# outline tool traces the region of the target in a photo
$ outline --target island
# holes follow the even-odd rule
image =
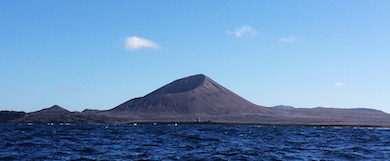
[[[270,107],[261,106],[252,103],[212,80],[207,76],[202,74],[198,74],[176,80],[142,97],[134,98],[127,101],[109,110],[95,110],[87,109],[81,112],[71,112],[57,105],[37,111],[28,113],[12,111],[3,111],[0,113],[1,119],[1,123],[61,123],[84,124],[118,124],[141,123],[186,123],[190,124],[194,123],[199,124],[238,124],[277,125],[310,126],[314,125],[331,126],[390,126],[390,114],[375,109],[359,108],[348,109],[319,107],[313,108],[295,108],[291,106],[282,105]]]

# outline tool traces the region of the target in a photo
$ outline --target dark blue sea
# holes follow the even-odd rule
[[[29,125],[25,124],[0,124],[0,160],[132,160],[390,160],[390,129],[376,128],[330,127],[298,127],[244,126],[198,125],[127,125],[62,125],[56,124],[52,125],[38,124]]]

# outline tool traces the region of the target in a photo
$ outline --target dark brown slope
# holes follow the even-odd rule
[[[254,113],[259,114],[265,114],[269,112],[269,109],[265,107],[255,105],[215,82],[203,74],[200,74],[187,77],[177,80],[162,87],[141,98],[136,98],[128,101],[104,113],[113,117],[119,117],[139,120],[168,121],[172,120],[179,121],[193,121],[197,119],[205,119],[210,120],[223,119],[220,117],[231,116],[235,116],[250,115]]]

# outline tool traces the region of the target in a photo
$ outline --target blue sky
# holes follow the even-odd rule
[[[174,80],[191,75],[202,73],[241,96],[256,104],[265,106],[284,105],[309,108],[318,106],[344,108],[356,108],[361,107],[378,109],[390,113],[390,1],[364,1],[354,0],[330,1],[165,1],[16,1],[0,1],[0,110],[20,110],[31,112],[57,104],[72,111],[81,111],[85,109],[110,109],[132,98],[143,96]]]

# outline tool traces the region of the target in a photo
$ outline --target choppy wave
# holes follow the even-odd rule
[[[177,126],[159,125],[72,125],[68,126],[62,125],[49,126],[41,124],[37,125],[3,124],[0,128],[0,160],[385,160],[390,158],[390,129],[314,127],[279,127],[257,126],[223,126],[201,125],[181,125]]]

